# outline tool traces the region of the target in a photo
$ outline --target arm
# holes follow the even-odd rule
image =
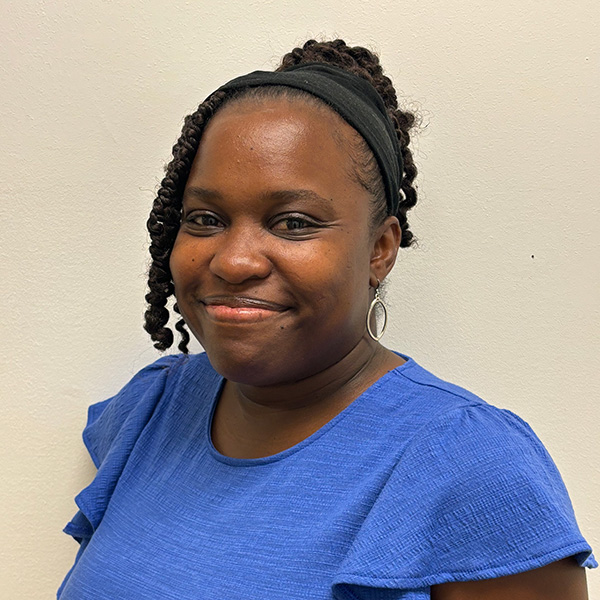
[[[513,575],[491,579],[477,581],[453,582],[431,587],[431,600],[588,600],[585,569],[578,566],[572,558],[568,558],[537,569]]]

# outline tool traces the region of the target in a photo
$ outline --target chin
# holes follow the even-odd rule
[[[206,353],[214,370],[227,380],[238,384],[258,387],[277,386],[294,383],[317,374],[340,360],[354,348],[360,339],[360,335],[342,337],[331,332],[317,337],[305,335],[296,335],[290,336],[288,332],[280,335],[268,335],[262,332],[254,332],[243,337],[230,335],[225,329],[211,331],[207,328],[202,336],[196,336]]]
[[[221,346],[214,348],[209,344],[203,345],[209,360],[215,371],[227,380],[244,385],[249,385],[258,387],[276,385],[286,379],[284,366],[278,363],[271,357],[263,351],[254,351],[246,344],[242,344],[238,347],[225,348]]]
[[[281,371],[276,371],[272,365],[265,365],[263,361],[248,362],[225,360],[219,360],[220,357],[214,357],[207,353],[210,362],[214,369],[223,377],[227,380],[237,384],[255,387],[263,387],[280,385],[291,381],[287,378],[282,376]]]

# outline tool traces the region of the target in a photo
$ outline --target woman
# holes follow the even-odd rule
[[[584,566],[596,566],[589,546],[579,532],[563,482],[540,442],[519,417],[490,406],[464,390],[435,378],[411,359],[382,347],[375,313],[381,312],[380,286],[394,265],[398,248],[413,241],[405,213],[416,203],[415,169],[408,145],[413,116],[398,109],[394,89],[372,52],[337,41],[322,43],[311,41],[287,54],[276,73],[258,72],[235,79],[216,91],[187,119],[148,222],[152,243],[146,328],[161,351],[173,345],[166,300],[175,294],[182,354],[163,358],[140,372],[116,397],[91,407],[84,439],[99,470],[93,482],[76,497],[80,510],[65,530],[82,544],[75,564],[59,591],[60,599],[115,598],[439,599],[504,598],[585,599]],[[207,353],[187,355],[188,327]]]

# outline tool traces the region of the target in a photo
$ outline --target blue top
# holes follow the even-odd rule
[[[493,578],[533,569],[571,555],[586,567],[598,566],[578,528],[566,489],[547,451],[526,423],[512,413],[492,407],[465,390],[438,379],[410,359],[380,379],[338,415],[307,439],[276,455],[255,459],[235,459],[219,454],[210,441],[211,420],[223,381],[203,354],[167,356],[140,371],[115,397],[90,407],[83,439],[98,470],[95,480],[75,498],[80,510],[64,530],[81,543],[77,559],[58,592],[60,600],[170,599],[355,600],[429,600],[429,586],[443,582]]]

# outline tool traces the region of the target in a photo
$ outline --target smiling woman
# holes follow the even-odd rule
[[[524,421],[429,373],[410,358],[381,346],[374,314],[379,286],[393,268],[399,248],[412,243],[406,213],[416,203],[415,170],[409,145],[413,116],[398,109],[394,89],[372,52],[337,41],[318,43],[312,40],[285,56],[277,72],[255,72],[231,81],[209,96],[187,120],[148,221],[152,241],[146,328],[161,351],[173,344],[166,301],[175,295],[181,354],[164,357],[140,372],[115,397],[91,407],[83,438],[99,470],[95,480],[76,497],[80,510],[65,530],[81,543],[76,562],[57,594],[63,600],[131,598],[396,599],[408,600],[494,598],[585,599],[584,567],[596,566],[591,549],[579,532],[562,479],[540,441]],[[206,352],[188,355],[189,329]]]
[[[182,223],[169,260],[178,306],[187,325],[206,350],[215,369],[228,380],[257,386],[280,385],[300,381],[328,368],[360,346],[371,355],[370,345],[359,343],[365,332],[365,318],[369,303],[369,279],[385,278],[386,262],[392,266],[400,233],[397,221],[393,216],[374,232],[364,224],[370,223],[369,194],[357,181],[346,174],[353,168],[347,152],[332,133],[334,129],[351,141],[353,130],[330,110],[282,97],[263,99],[238,99],[221,109],[207,126],[189,175],[183,197]],[[382,237],[377,247],[384,245],[387,253],[376,265],[371,259],[372,236]],[[239,328],[240,322],[253,323],[253,327]]]

